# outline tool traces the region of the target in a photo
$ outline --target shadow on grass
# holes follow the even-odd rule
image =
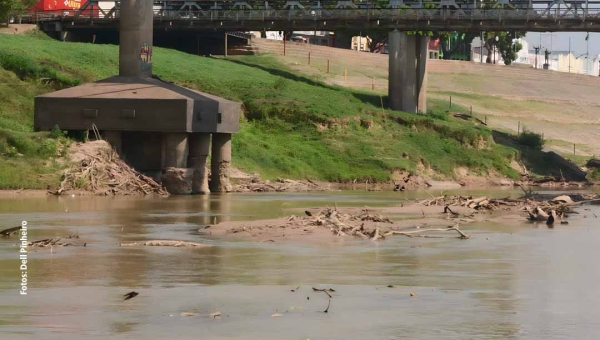
[[[317,81],[304,76],[301,76],[292,72],[265,66],[254,63],[242,61],[243,60],[228,59],[228,61],[241,65],[260,69],[274,75],[295,81],[303,82],[309,85],[339,91],[346,91],[363,103],[370,104],[376,107],[381,107],[383,102],[384,109],[389,109],[388,100],[388,96],[381,96],[377,94],[373,94],[362,92],[347,88],[335,85],[329,85],[320,81]]]
[[[520,156],[520,160],[530,172],[544,176],[552,176],[558,178],[564,177],[567,180],[579,181],[582,177],[557,163],[553,158],[558,156],[555,154],[551,156],[552,152],[549,153],[542,150],[532,148],[521,145],[517,140],[516,137],[507,133],[493,130],[492,133],[494,140],[497,143],[516,150]]]
[[[241,60],[227,59],[227,61],[241,65],[249,67],[257,68],[267,72],[271,74],[295,81],[302,82],[312,86],[316,86],[320,87],[334,90],[338,90],[338,88],[326,84],[303,76],[300,76],[291,72],[265,66],[253,63],[246,62]]]

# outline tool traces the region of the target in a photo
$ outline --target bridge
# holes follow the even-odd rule
[[[436,0],[432,1],[388,0],[336,0],[314,1],[285,0],[265,1],[239,0],[234,1],[212,0],[191,1],[155,1],[153,8],[155,29],[262,31],[267,30],[326,30],[333,31],[341,29],[421,31],[499,31],[503,30],[522,31],[567,31],[600,32],[600,0],[496,0]],[[86,27],[117,27],[120,16],[120,2],[104,0],[88,0],[78,11],[36,12],[29,17],[30,21],[57,23],[69,30]]]
[[[370,1],[342,0],[306,3],[297,0],[283,1],[178,1],[122,0],[107,8],[102,0],[88,0],[78,11],[32,13],[27,19],[39,23],[43,29],[65,32],[81,29],[119,29],[119,75],[92,83],[39,96],[35,99],[35,128],[41,130],[50,129],[57,125],[66,130],[94,130],[101,133],[135,168],[151,172],[173,193],[204,193],[230,191],[228,170],[231,162],[231,137],[238,131],[240,104],[163,81],[152,74],[153,37],[156,30],[172,30],[176,34],[182,30],[224,32],[225,40],[228,32],[259,30],[305,30],[378,29],[388,31],[389,69],[388,101],[391,109],[409,112],[426,112],[428,47],[429,37],[423,31],[449,30],[464,31],[600,31],[600,1],[579,0],[521,1],[500,0],[492,2],[441,0],[437,2],[410,2],[402,0]],[[211,180],[209,186],[206,168],[209,149],[211,156]]]

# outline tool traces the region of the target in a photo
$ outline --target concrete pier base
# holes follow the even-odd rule
[[[401,31],[394,30],[389,33],[388,43],[389,55],[389,105],[394,110],[399,110],[413,113],[422,112],[426,112],[427,63],[429,38],[417,35],[409,35]]]
[[[189,146],[188,167],[194,171],[192,185],[192,194],[206,194],[210,193],[208,182],[207,158],[210,150],[210,134],[206,133],[192,133],[189,137]]]
[[[213,133],[212,137],[211,168],[211,175],[210,188],[211,192],[230,192],[232,189],[229,179],[229,171],[231,163],[231,134],[225,133]]]
[[[187,168],[188,144],[188,133],[167,133],[163,135],[164,155],[164,168],[170,167],[181,168]]]
[[[160,181],[170,194],[191,194],[192,190],[191,185],[193,177],[193,170],[187,168],[188,146],[188,133],[167,133],[163,135],[163,142],[164,170]]]
[[[122,132],[120,131],[103,131],[102,134],[102,138],[107,142],[116,150],[119,155],[122,155]]]

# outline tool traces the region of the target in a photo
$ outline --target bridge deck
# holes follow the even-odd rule
[[[421,1],[388,0],[356,3],[349,1],[269,1],[265,2],[229,1],[165,1],[155,4],[155,29],[210,30],[308,30],[369,29],[486,31],[509,30],[532,31],[573,31],[600,32],[600,1],[574,1],[568,0],[518,1],[500,0],[496,2],[488,2],[445,0],[425,4]],[[108,11],[97,6],[100,1],[89,0],[79,11],[34,13],[27,19],[34,22],[60,22],[65,29],[117,27],[120,13],[117,5]]]

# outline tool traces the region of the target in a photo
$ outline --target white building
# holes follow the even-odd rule
[[[488,54],[488,50],[485,46],[481,44],[481,39],[478,37],[476,37],[471,44],[471,48],[472,52],[471,59],[474,62],[482,62],[481,58],[483,57],[483,63],[487,63]],[[530,55],[528,51],[528,42],[520,38],[512,40],[515,44],[517,42],[521,43],[522,47],[517,53],[517,59],[512,63],[526,64],[530,64]],[[500,52],[496,49],[492,51],[491,58],[491,63],[497,63],[495,64],[505,65],[503,60]]]

